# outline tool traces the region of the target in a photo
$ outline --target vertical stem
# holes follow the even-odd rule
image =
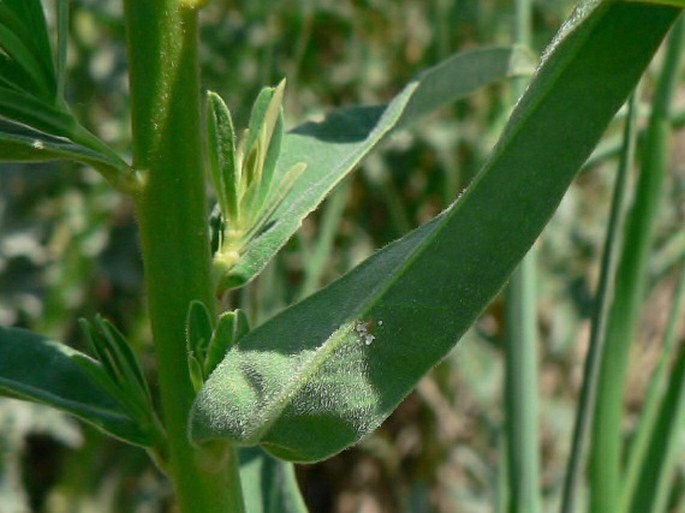
[[[505,392],[508,458],[509,495],[510,499],[508,511],[512,513],[535,513],[540,511],[539,488],[538,425],[538,397],[536,316],[535,265],[535,254],[532,249],[522,261],[510,280],[506,295],[506,309],[507,335]]]
[[[187,368],[184,326],[187,309],[191,300],[201,300],[212,309],[214,304],[210,274],[210,261],[200,122],[200,91],[197,55],[197,12],[178,0],[125,0],[134,144],[134,164],[145,176],[145,187],[136,199],[145,268],[149,312],[158,363],[159,388],[169,442],[169,474],[174,483],[180,512],[222,513],[243,511],[235,450],[225,447],[211,457],[190,444],[187,430],[189,409],[195,396]]]
[[[505,408],[507,436],[507,451],[509,490],[509,513],[536,513],[540,511],[538,441],[538,382],[536,272],[535,251],[533,247],[514,271],[506,292],[506,323]],[[531,0],[517,0],[515,4],[515,16],[513,29],[514,43],[529,44],[531,28]],[[513,93],[517,99],[524,91],[526,84],[525,80],[519,79],[513,82]]]

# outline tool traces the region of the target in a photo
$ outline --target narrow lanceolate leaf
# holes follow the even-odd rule
[[[97,362],[67,346],[26,330],[0,327],[0,394],[49,405],[74,415],[92,424],[111,435],[136,445],[149,446],[153,444],[153,433],[144,430],[142,426],[126,413],[118,403],[92,380],[89,373],[76,360],[90,362],[91,367],[98,366]]]
[[[43,162],[47,160],[64,159],[75,160],[89,164],[95,167],[117,168],[121,164],[108,156],[74,142],[67,138],[48,134],[22,124],[7,120],[0,117],[0,161]]]
[[[122,410],[134,420],[141,431],[148,433],[151,440],[158,446],[163,442],[165,435],[156,414],[148,385],[137,357],[123,334],[112,324],[98,315],[92,325],[82,318],[80,324],[98,360],[96,361],[80,353],[74,353],[70,358],[85,371],[90,378],[120,406]]]
[[[56,91],[58,97],[64,97],[66,78],[66,65],[69,21],[69,0],[57,0],[57,45],[55,73],[57,82]]]
[[[189,307],[186,322],[186,336],[187,348],[190,353],[194,353],[203,360],[209,345],[213,330],[211,316],[206,306],[201,301],[192,301]]]
[[[231,349],[200,391],[192,410],[191,435],[198,442],[223,437],[245,445],[260,444],[274,456],[297,461],[318,461],[356,442],[382,422],[434,364],[444,357],[497,293],[554,212],[570,182],[633,87],[680,10],[619,2],[584,4],[554,42],[489,159],[466,193],[440,216],[387,247],[336,282],[254,330]]]
[[[40,0],[3,0],[0,4],[0,48],[4,51],[0,55],[0,75],[4,83],[11,84],[21,90],[26,90],[37,97],[49,100],[54,98],[57,88],[52,54],[42,6]]]
[[[58,69],[55,68],[42,7],[40,0],[0,0],[0,161],[29,162],[63,159],[74,160],[94,167],[117,188],[126,192],[132,192],[139,187],[137,176],[121,158],[96,137],[81,126],[68,109],[63,97],[65,69],[67,0],[58,0],[58,46],[57,57]]]
[[[238,194],[240,178],[240,170],[237,166],[235,139],[235,132],[231,115],[229,110],[220,96],[209,91],[207,101],[208,107],[207,124],[209,162],[211,174],[221,211],[227,216],[233,219],[238,218]]]
[[[268,262],[297,230],[304,218],[318,206],[337,183],[341,181],[378,142],[393,129],[407,127],[429,113],[471,93],[484,86],[507,77],[533,73],[533,63],[530,54],[523,48],[498,47],[470,51],[458,54],[421,74],[407,86],[387,105],[346,108],[332,112],[321,123],[306,123],[283,136],[280,155],[271,184],[281,184],[285,174],[296,165],[303,163],[306,169],[280,204],[261,226],[266,227],[259,236],[252,239],[243,250],[240,260],[233,268],[225,281],[226,288],[244,285],[260,272]]]
[[[43,130],[35,126],[42,124],[39,118],[28,119],[29,125],[15,119],[3,117],[2,106],[0,104],[0,162],[41,162],[55,160],[71,160],[89,165],[98,171],[116,188],[124,192],[133,192],[140,186],[139,174],[96,138],[77,125],[66,131]],[[0,87],[0,97],[2,92]]]
[[[208,377],[222,360],[229,348],[235,344],[249,332],[249,323],[246,315],[241,309],[223,313],[220,317],[216,328],[211,338],[203,364],[204,378]]]

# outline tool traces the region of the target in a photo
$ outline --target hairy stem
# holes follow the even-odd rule
[[[190,443],[187,430],[189,410],[195,395],[187,369],[184,324],[189,302],[199,299],[211,309],[214,303],[210,274],[210,261],[200,122],[200,92],[197,56],[197,13],[195,8],[177,0],[125,0],[134,144],[134,165],[144,176],[144,187],[136,198],[147,284],[147,297],[158,365],[159,389],[169,441],[169,474],[174,483],[179,509],[182,513],[243,512],[235,450],[225,445],[211,451],[198,449]]]

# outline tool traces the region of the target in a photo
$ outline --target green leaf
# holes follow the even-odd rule
[[[99,380],[99,384],[103,385],[107,382],[108,386],[104,386],[112,396],[112,389],[119,389],[119,375],[116,364],[107,348],[107,342],[103,335],[95,329],[89,322],[84,319],[79,319],[79,324],[90,346],[91,350],[95,355],[97,359],[95,363],[99,364],[108,380]],[[77,358],[74,359],[80,363],[85,362],[84,368],[90,372],[93,367],[87,364],[92,360],[90,358],[84,359]]]
[[[12,68],[8,67],[3,71],[8,71],[12,69],[12,73],[6,73],[3,77],[5,80],[17,85],[27,79],[31,91],[35,96],[50,100],[54,98],[54,93],[51,77],[46,77],[40,63],[31,52],[24,43],[25,41],[18,38],[16,34],[6,28],[6,26],[0,25],[0,48],[18,65]]]
[[[246,509],[246,513],[307,513],[307,509],[298,487],[294,469],[292,464],[273,458],[262,450],[256,448],[243,448],[239,451],[241,480]]]
[[[273,455],[295,461],[316,461],[327,457],[351,445],[380,425],[425,373],[448,353],[497,293],[553,214],[571,181],[616,112],[634,86],[679,10],[620,2],[591,2],[582,6],[552,44],[523,98],[518,104],[492,155],[463,196],[440,216],[375,254],[353,271],[316,294],[291,307],[253,331],[233,346],[199,393],[191,414],[191,436],[197,442],[224,437],[244,445],[260,444]]]
[[[251,152],[256,151],[260,153],[257,159],[261,164],[257,167],[261,169],[269,143],[280,115],[284,92],[285,84],[285,79],[276,87],[267,87],[262,89],[253,106],[248,127],[248,139],[246,145],[246,159]]]
[[[238,195],[240,179],[240,169],[237,164],[235,141],[235,132],[231,115],[221,96],[209,91],[207,100],[208,104],[208,116],[207,123],[209,161],[211,174],[221,211],[230,219],[237,219],[238,215],[239,199]]]
[[[0,74],[5,82],[13,83],[18,89],[48,101],[54,100],[57,92],[57,85],[55,77],[55,72],[47,28],[42,7],[40,0],[4,0],[0,4],[0,47],[5,55],[0,55]]]
[[[195,300],[190,303],[186,320],[186,334],[187,348],[189,353],[193,353],[203,360],[211,340],[213,329],[211,316],[207,308],[202,302]]]
[[[281,184],[283,176],[294,166],[304,162],[306,169],[269,219],[265,219],[261,226],[266,228],[259,236],[253,237],[242,251],[241,260],[230,270],[223,287],[237,287],[246,283],[259,273],[273,256],[298,229],[303,219],[318,206],[337,183],[344,178],[375,145],[394,128],[408,126],[438,108],[465,96],[484,86],[503,78],[532,72],[531,55],[522,48],[498,47],[460,53],[421,74],[387,105],[347,108],[332,112],[322,123],[307,123],[284,135],[281,147],[281,154],[272,180],[273,184]]]
[[[77,125],[72,115],[54,105],[43,101],[22,91],[16,91],[11,89],[0,87],[0,119],[5,118],[13,122],[25,125],[35,130],[44,132],[59,137],[68,137]]]
[[[29,41],[34,53],[38,56],[41,63],[48,72],[52,70],[53,63],[49,40],[49,36],[45,20],[43,8],[40,0],[3,0],[3,24],[5,24],[5,19],[4,15],[11,13],[18,24],[12,28],[24,41]]]
[[[55,73],[57,82],[56,93],[60,99],[64,97],[66,79],[66,66],[68,39],[69,13],[69,0],[57,0],[57,47]]]
[[[91,166],[102,174],[114,187],[123,192],[131,193],[140,187],[141,178],[138,172],[129,166],[114,153],[103,145],[92,136],[85,135],[87,139],[93,138],[88,145],[84,145],[68,137],[47,133],[17,122],[6,119],[0,115],[0,162],[42,162],[63,159],[72,160]]]
[[[205,378],[209,376],[224,357],[229,348],[234,345],[249,332],[249,323],[246,314],[240,309],[230,312],[226,312],[221,315],[217,326],[212,336],[203,365],[203,371]]]
[[[280,154],[284,130],[283,111],[282,106],[286,81],[284,78],[273,91],[270,101],[264,114],[264,119],[259,131],[258,138],[261,156],[260,166],[262,169],[260,182],[261,186],[259,192],[257,203],[258,206],[262,206],[267,198],[269,191],[272,187],[272,182],[275,169]]]
[[[148,446],[152,444],[153,437],[125,412],[115,400],[93,381],[89,374],[75,359],[89,361],[91,365],[99,365],[94,360],[64,345],[37,334],[21,329],[0,327],[0,394],[49,405],[74,415],[94,425],[109,434],[135,445]]]
[[[86,370],[92,379],[102,387],[140,426],[144,426],[145,432],[154,432],[156,439],[162,440],[163,434],[152,403],[151,394],[141,366],[135,354],[123,335],[109,322],[98,316],[93,326],[81,318],[80,324],[98,359],[93,366],[90,359],[79,354],[73,356],[74,360]]]
[[[150,392],[141,366],[136,355],[123,335],[112,323],[98,316],[95,321],[95,325],[107,342],[108,350],[113,359],[120,374],[121,381],[130,385],[135,388],[136,392],[148,400],[150,397]]]
[[[186,340],[188,364],[189,373],[195,390],[199,391],[207,375],[204,370],[204,364],[212,338],[213,330],[211,316],[206,306],[202,302],[194,300],[190,304],[186,319]]]
[[[238,224],[240,229],[250,231],[260,222],[259,213],[269,206],[264,203],[273,184],[274,171],[280,153],[283,134],[283,127],[282,104],[285,86],[285,79],[277,87],[263,89],[254,104],[249,125],[247,141],[243,158],[243,171],[244,181],[241,188],[243,192],[241,198],[241,217]]]
[[[33,162],[60,159],[70,159],[92,166],[97,170],[118,189],[130,193],[140,188],[140,178],[114,151],[80,125],[70,112],[63,98],[66,42],[67,0],[59,0],[58,9],[59,50],[56,57],[58,69],[54,65],[44,16],[40,0],[1,0],[0,5],[0,161]]]

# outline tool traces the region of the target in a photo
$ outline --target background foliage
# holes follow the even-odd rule
[[[202,52],[204,84],[227,99],[238,126],[245,126],[254,97],[264,84],[275,84],[287,75],[286,120],[290,127],[336,106],[386,102],[417,72],[456,51],[511,40],[512,3],[504,0],[283,0],[274,2],[214,0],[203,14]],[[300,482],[312,512],[488,512],[498,500],[498,443],[502,430],[502,303],[495,302],[464,341],[427,377],[379,431],[354,448],[324,463],[297,468]],[[142,272],[131,205],[108,187],[95,173],[69,163],[3,166],[0,173],[0,325],[17,324],[82,347],[76,319],[102,313],[128,333],[143,355],[151,350],[142,314]],[[409,134],[398,134],[364,162],[359,172],[346,180],[259,278],[233,298],[248,307],[254,325],[345,272],[385,244],[436,215],[458,195],[482,163],[508,114],[512,94],[505,83],[480,92],[420,125]],[[541,441],[545,511],[559,500],[584,355],[591,295],[594,289],[615,167],[611,150],[616,129],[607,133],[603,152],[576,181],[539,242],[539,326],[541,334]],[[4,399],[0,403],[0,512],[158,512],[170,498],[168,486],[139,450],[124,446],[52,410]],[[73,0],[67,95],[84,125],[125,153],[129,147],[126,66],[119,0]],[[685,171],[682,166],[683,141],[676,138],[653,266],[653,278],[636,351],[628,398],[628,424],[636,422],[647,376],[656,361],[675,279],[672,269],[685,253]],[[534,3],[534,50],[541,51],[569,12],[573,3],[541,0]],[[685,480],[683,460],[680,464],[674,504],[680,501]],[[647,100],[653,89],[648,76],[643,89]]]

